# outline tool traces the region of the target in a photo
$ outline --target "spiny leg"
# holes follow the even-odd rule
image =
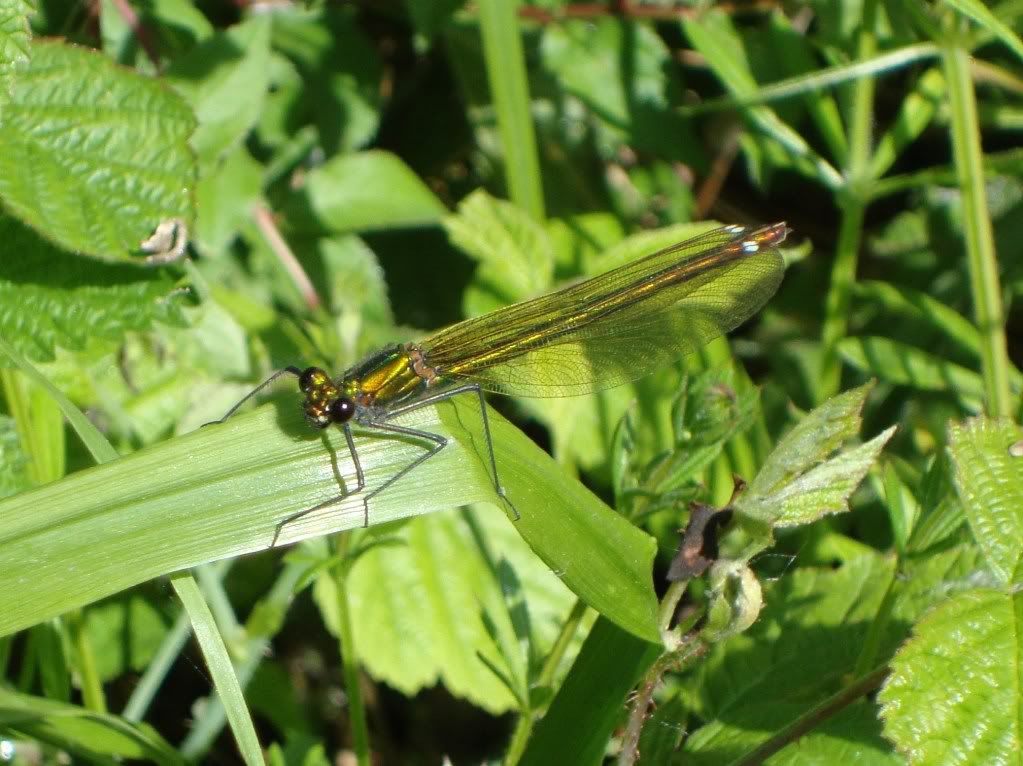
[[[349,424],[345,422],[342,427],[350,454],[356,471],[356,486],[353,490],[329,499],[314,506],[289,516],[277,524],[270,548],[275,547],[280,534],[284,526],[360,492],[365,488],[365,479]],[[368,526],[368,507],[364,502],[365,518],[364,526]]]
[[[369,501],[382,491],[440,452],[448,442],[447,438],[439,434],[380,421],[363,423],[368,427],[409,436],[434,442],[434,446],[389,478],[385,482],[368,493],[363,497],[364,511],[364,525],[368,527]]]
[[[520,520],[520,515],[516,508],[507,495],[499,479],[486,405],[484,394],[480,384],[464,384],[454,388],[424,397],[412,403],[393,409],[386,414],[383,419],[388,421],[399,415],[442,401],[448,400],[460,394],[473,392],[477,395],[482,419],[485,439],[487,445],[490,464],[496,493],[506,502],[514,514],[516,520]]]
[[[246,402],[268,387],[284,375],[289,374],[300,377],[302,372],[299,368],[292,366],[288,366],[274,373],[245,396],[232,407],[228,411],[223,417],[217,420],[204,424],[204,426],[219,424],[223,423],[241,407]]]

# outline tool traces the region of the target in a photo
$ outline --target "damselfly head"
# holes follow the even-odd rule
[[[312,427],[322,429],[334,423],[344,423],[355,414],[355,404],[352,399],[344,395],[327,372],[319,368],[311,367],[303,371],[299,377],[299,386],[305,395],[303,409],[307,420]]]

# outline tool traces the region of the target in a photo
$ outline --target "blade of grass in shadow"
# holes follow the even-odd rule
[[[524,58],[516,9],[518,3],[507,0],[482,0],[478,3],[480,24],[489,85],[497,117],[504,155],[504,165],[510,199],[541,223],[545,218],[545,208]]]
[[[537,725],[519,763],[524,765],[567,763],[591,764],[600,763],[613,729],[624,716],[625,697],[663,650],[660,645],[639,640],[601,617],[594,625],[586,639],[580,652],[545,716]]]
[[[346,480],[351,487],[355,472],[340,432],[310,433],[298,408],[269,406],[70,476],[62,480],[0,501],[0,634],[11,632],[152,578],[223,558],[269,547],[276,525],[291,515],[337,495]],[[586,602],[637,635],[656,637],[656,603],[650,578],[655,542],[609,509],[522,434],[497,415],[490,416],[496,455],[503,483],[522,516],[515,527],[549,566]],[[493,486],[482,457],[485,453],[476,413],[471,434],[461,424],[462,412],[473,408],[449,404],[438,409],[425,408],[405,417],[403,423],[452,437],[449,447],[374,499],[370,521],[379,523],[478,501],[494,502]],[[357,434],[357,445],[369,488],[380,483],[422,454],[423,446],[410,440]],[[280,544],[363,525],[363,501],[358,494],[281,528]]]
[[[937,46],[930,42],[911,45],[855,62],[826,68],[778,81],[744,94],[735,94],[712,99],[697,104],[680,107],[679,113],[686,116],[695,116],[705,113],[769,103],[803,95],[811,94],[864,77],[896,72],[929,58],[936,58],[939,52]]]

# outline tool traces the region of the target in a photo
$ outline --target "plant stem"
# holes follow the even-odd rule
[[[709,650],[710,646],[697,637],[686,644],[682,644],[678,650],[663,654],[648,671],[638,688],[630,712],[622,747],[618,760],[618,766],[632,766],[640,759],[639,744],[644,722],[655,690],[662,676],[670,670],[678,670],[687,662],[703,655]]]
[[[107,708],[105,698],[95,662],[95,656],[88,638],[83,614],[81,610],[74,610],[68,617],[68,625],[72,632],[76,659],[75,665],[79,675],[84,706],[91,711],[102,713],[107,713]]]
[[[764,762],[767,758],[798,739],[866,694],[880,686],[888,672],[887,666],[883,666],[862,677],[795,720],[790,725],[738,760],[732,762],[729,766],[755,766]]]
[[[582,600],[577,600],[564,621],[540,672],[537,677],[536,685],[542,687],[551,687],[554,681],[554,677],[567,649],[576,633],[588,607]],[[511,737],[504,761],[505,766],[514,766],[522,756],[535,722],[535,711],[521,713]]]
[[[875,86],[873,77],[861,77],[854,82],[850,124],[849,157],[844,176],[844,185],[839,198],[842,211],[840,230],[826,303],[822,334],[822,368],[821,381],[818,391],[818,402],[823,401],[837,393],[840,387],[841,363],[838,357],[837,344],[847,333],[852,288],[855,278],[863,224],[867,202],[870,198],[871,166],[870,158]],[[863,61],[875,55],[877,46],[874,31],[877,0],[867,0],[864,5],[856,59]]]
[[[659,630],[663,641],[668,645],[671,621],[674,616],[676,610],[679,602],[684,594],[688,585],[689,579],[673,582],[669,587],[661,601],[659,610],[658,623]]]
[[[997,262],[984,182],[984,169],[975,96],[971,77],[970,54],[955,41],[944,50],[943,63],[949,91],[951,136],[959,188],[962,194],[963,216],[970,283],[975,319],[982,338],[981,359],[988,415],[996,417],[1011,415],[1012,409],[1009,388],[1009,368]]]
[[[350,605],[347,595],[345,559],[350,543],[350,534],[342,533],[335,537],[335,551],[339,562],[333,568],[336,583],[339,645],[342,667],[348,701],[349,721],[352,746],[359,766],[371,766],[368,730],[364,704],[361,693],[359,670],[350,613]]]
[[[480,0],[478,8],[488,80],[497,118],[505,160],[504,164],[510,199],[540,222],[546,219],[541,178],[524,58],[517,15],[517,2],[506,0]]]

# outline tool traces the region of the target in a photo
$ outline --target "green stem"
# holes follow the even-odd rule
[[[577,599],[565,620],[537,677],[536,685],[540,687],[552,687],[557,670],[587,611],[587,604]],[[514,766],[520,759],[528,742],[536,717],[533,711],[524,711],[519,717],[509,742],[504,761],[505,766]]]
[[[953,155],[962,196],[963,212],[970,285],[975,317],[981,336],[981,359],[988,413],[992,416],[1009,416],[1012,411],[1009,384],[1009,368],[997,262],[984,182],[984,169],[975,96],[971,77],[969,52],[954,42],[943,51],[944,71],[948,84]]]
[[[582,600],[577,600],[566,618],[537,678],[537,684],[541,686],[552,686],[558,668],[587,611],[587,606]]]
[[[887,666],[876,669],[857,680],[795,720],[778,733],[767,740],[754,750],[731,762],[729,766],[751,766],[764,763],[766,759],[787,745],[795,741],[863,696],[878,688],[888,673]]]
[[[478,4],[481,31],[488,78],[504,154],[509,195],[512,201],[532,215],[535,220],[542,222],[545,218],[542,184],[534,130],[525,64],[517,14],[517,3],[509,0],[480,0]]]
[[[661,655],[646,674],[636,690],[622,742],[622,747],[618,760],[618,766],[633,766],[640,759],[639,742],[652,700],[654,691],[660,683],[663,675],[671,670],[681,670],[687,663],[704,655],[710,649],[709,645],[697,638],[685,643],[680,643],[677,649]]]
[[[671,645],[678,642],[671,635],[670,626],[678,605],[688,585],[689,579],[674,582],[670,585],[660,603],[658,619],[658,627],[663,641],[669,649],[675,648]]]
[[[128,721],[139,722],[143,719],[164,680],[176,660],[181,653],[191,635],[191,626],[187,614],[180,613],[134,689],[121,715]]]
[[[818,392],[818,401],[822,401],[836,394],[840,388],[841,365],[837,351],[837,343],[846,336],[851,295],[856,273],[864,217],[870,196],[872,127],[874,119],[873,105],[875,92],[874,78],[862,76],[853,84],[848,162],[844,175],[845,184],[840,199],[842,214],[838,241],[825,308],[825,317],[822,329],[822,369],[821,382]],[[877,45],[874,30],[877,0],[866,0],[863,11],[863,21],[859,37],[857,60],[868,60],[876,54]]]
[[[84,706],[91,711],[102,713],[107,713],[107,708],[105,698],[95,661],[95,656],[89,641],[82,610],[74,610],[68,617],[68,625],[72,632],[76,658],[75,666],[78,672]]]
[[[188,616],[185,612],[181,612],[163,640],[160,646],[133,690],[121,714],[123,718],[135,722],[143,720],[163,681],[187,643],[191,633],[191,626]],[[233,560],[223,560],[209,565],[217,578],[222,579],[233,564]]]
[[[336,583],[338,623],[338,634],[342,667],[348,701],[349,721],[351,732],[352,746],[359,766],[371,766],[368,730],[365,709],[361,693],[359,670],[350,613],[350,605],[347,591],[346,556],[350,543],[350,535],[343,533],[336,536],[335,543],[338,562],[333,569]]]

